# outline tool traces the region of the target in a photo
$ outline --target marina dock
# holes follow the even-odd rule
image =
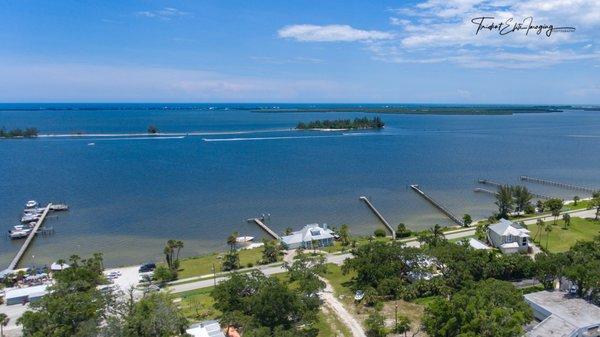
[[[430,203],[444,214],[451,220],[457,224],[461,226],[465,226],[462,220],[456,216],[445,207],[436,201],[431,197],[422,191],[419,187],[419,185],[410,185],[411,188],[425,199],[430,202]]]
[[[382,215],[374,206],[366,196],[360,196],[359,199],[363,201],[367,205],[380,221],[381,221],[391,234],[392,238],[394,239],[396,238],[396,234],[394,229],[393,228]]]
[[[494,186],[498,188],[499,188],[506,185],[507,184],[503,184],[490,180],[484,179],[480,179],[477,181],[481,184],[484,184]],[[536,193],[529,191],[530,194],[536,198],[541,199],[552,199],[552,197],[550,196],[545,195]],[[481,188],[477,188],[473,191],[476,192],[482,192],[496,195],[498,193],[496,192]]]
[[[266,225],[262,220],[263,219],[255,218],[250,218],[252,219],[247,219],[247,222],[253,222],[263,229],[265,231],[275,239],[279,241],[281,240],[281,237]]]
[[[542,179],[526,176],[522,176],[519,178],[523,181],[540,184],[553,186],[565,189],[576,190],[586,192],[592,194],[600,191],[599,189],[595,189],[587,187],[580,186],[563,183]]]
[[[27,250],[33,239],[37,233],[41,226],[45,220],[52,206],[52,203],[50,203],[45,207],[43,212],[31,231],[23,244],[13,259],[8,266],[7,270],[14,270],[22,258],[24,254]]]

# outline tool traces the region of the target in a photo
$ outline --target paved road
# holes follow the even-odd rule
[[[595,208],[591,210],[580,210],[564,212],[558,217],[559,220],[562,219],[562,215],[566,213],[570,214],[572,217],[589,218],[595,218],[596,212]],[[523,222],[526,224],[535,224],[539,218],[534,218],[536,219],[526,220]],[[542,218],[541,219],[546,222],[549,221],[554,221],[554,217],[552,216],[547,216]]]
[[[227,279],[227,276],[222,276],[214,279],[212,278],[188,283],[182,284],[173,285],[167,288],[173,293],[177,293],[189,291],[197,289],[209,287],[214,286],[215,283],[219,283]],[[351,254],[347,253],[345,254],[328,254],[326,258],[326,263],[332,263],[340,265],[347,259],[351,257]],[[266,266],[259,268],[254,269],[259,270],[266,275],[271,275],[286,272],[287,270],[281,265],[276,266]]]

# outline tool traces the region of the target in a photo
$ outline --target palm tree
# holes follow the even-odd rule
[[[566,229],[570,226],[571,222],[571,218],[570,214],[566,213],[562,216],[564,223],[564,229]]]
[[[545,222],[541,219],[539,219],[536,221],[537,229],[536,233],[534,237],[534,242],[538,235],[540,235],[540,244],[541,242],[541,232],[545,227]]]
[[[4,337],[3,328],[8,324],[10,320],[8,317],[5,313],[0,313],[0,336],[3,337]]]
[[[285,230],[285,233],[283,233],[287,236],[292,234],[293,230],[291,227],[287,227]]]
[[[183,241],[179,240],[178,239],[175,243],[175,247],[177,250],[176,255],[176,259],[178,262],[179,258],[179,255],[180,251],[184,246],[184,245]]]
[[[172,248],[167,245],[167,246],[164,247],[163,252],[165,254],[165,258],[168,266],[171,270],[172,268]]]
[[[515,197],[516,210],[519,212],[524,211],[527,206],[528,205],[529,205],[533,197],[533,196],[528,190],[525,186],[515,186],[512,188],[514,199]]]
[[[514,203],[512,191],[511,186],[505,185],[499,188],[496,196],[496,200],[495,204],[498,206],[499,214],[499,218],[507,218],[509,214],[513,209]]]
[[[238,232],[235,232],[228,236],[227,240],[227,244],[230,246],[230,250],[235,250],[236,245],[237,241]]]
[[[552,230],[552,224],[546,224],[545,228],[544,229],[546,233],[547,239],[546,246],[546,250],[548,249],[549,235]]]
[[[439,224],[435,224],[434,227],[430,228],[429,231],[431,232],[432,236],[432,240],[433,246],[437,246],[438,242],[443,238],[443,233],[442,228]]]
[[[577,206],[579,201],[580,201],[580,197],[578,196],[574,196],[573,201],[573,205]]]

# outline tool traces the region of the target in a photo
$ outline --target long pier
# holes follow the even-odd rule
[[[253,222],[255,223],[270,235],[275,239],[279,241],[281,240],[281,237],[266,225],[261,219],[257,218],[250,218],[252,219],[247,219],[248,222]]]
[[[587,187],[574,185],[563,183],[542,179],[526,176],[520,176],[521,180],[529,182],[553,186],[566,189],[583,191],[592,194],[600,191],[600,190]]]
[[[484,179],[480,179],[477,181],[481,184],[485,184],[494,186],[498,188],[506,185],[493,181]],[[546,195],[535,193],[534,193],[530,191],[528,192],[534,197],[540,199],[552,199],[552,197]],[[497,195],[497,192],[482,188],[476,188],[475,187],[474,192],[480,192]]]
[[[419,188],[419,185],[410,185],[411,188],[425,199],[430,202],[430,203],[444,214],[451,220],[457,224],[461,226],[465,226],[464,225],[463,221],[442,205],[425,193]]]
[[[7,270],[14,270],[22,258],[24,254],[27,250],[33,239],[46,218],[46,217],[52,206],[52,203],[49,203],[45,208],[43,212],[37,222],[21,247],[13,259],[8,266]]]
[[[365,203],[371,210],[376,216],[384,225],[388,230],[391,234],[392,238],[395,239],[396,237],[396,233],[394,229],[393,228],[382,215],[374,206],[366,196],[360,196],[359,199],[365,202]]]

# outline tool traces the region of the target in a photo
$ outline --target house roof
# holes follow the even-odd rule
[[[35,295],[39,295],[43,293],[47,293],[47,289],[48,285],[44,284],[43,285],[31,286],[32,287],[19,288],[7,289],[6,292],[6,299],[18,298],[21,297]]]
[[[468,243],[472,248],[477,249],[491,249],[491,247],[490,247],[478,240],[473,238],[470,238],[468,242]]]
[[[219,322],[210,320],[212,321],[207,321],[194,324],[188,329],[185,331],[189,334],[195,337],[225,337],[224,333],[221,330]]]
[[[290,235],[282,237],[282,241],[287,244],[297,243],[304,242],[309,242],[313,240],[318,240],[329,239],[333,238],[333,234],[331,230],[322,227],[317,224],[307,224],[299,231],[294,232]]]
[[[536,326],[528,335],[531,336],[559,336],[568,335],[575,330],[592,326],[600,325],[600,307],[590,303],[580,298],[571,296],[566,293],[558,291],[541,291],[524,295],[527,301],[536,305],[551,313],[549,317]]]
[[[506,236],[510,235],[515,236],[528,236],[529,230],[526,229],[517,224],[505,219],[501,219],[498,223],[490,225],[488,228],[492,231],[501,236]]]

